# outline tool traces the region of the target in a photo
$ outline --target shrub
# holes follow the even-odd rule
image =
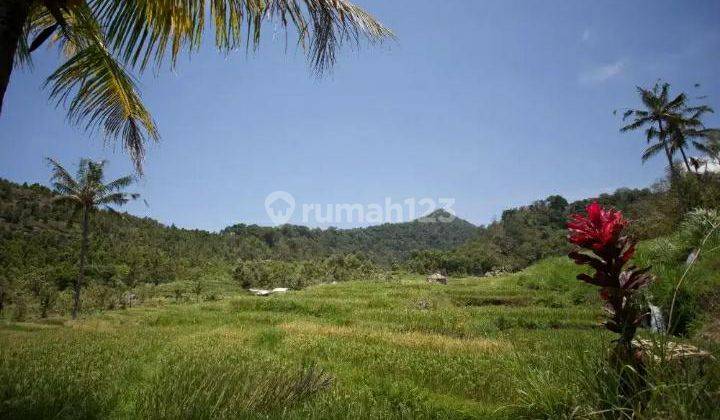
[[[322,260],[311,260],[296,262],[292,262],[272,260],[240,260],[233,272],[233,278],[244,288],[258,287],[262,288],[285,287],[300,289],[310,285],[336,281],[341,282],[352,280],[369,279],[380,279],[383,275],[383,271],[368,261],[353,254],[347,255],[335,255]]]

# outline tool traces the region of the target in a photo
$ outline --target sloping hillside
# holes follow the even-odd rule
[[[217,233],[168,227],[152,219],[135,217],[126,213],[112,213],[104,210],[96,213],[91,220],[90,278],[105,283],[121,282],[133,284],[140,282],[160,283],[189,278],[210,266],[228,268],[238,259],[273,259],[296,260],[322,258],[335,254],[358,253],[377,263],[387,263],[404,260],[412,251],[423,249],[449,250],[465,242],[476,233],[477,227],[459,218],[450,223],[423,223],[418,221],[345,230],[333,229],[321,230],[298,226],[269,227],[237,225]],[[0,276],[21,277],[35,274],[51,277],[61,288],[75,277],[80,228],[70,208],[54,203],[52,191],[41,185],[20,185],[0,178]]]
[[[304,226],[286,225],[276,228],[239,224],[224,229],[222,233],[234,235],[241,252],[249,254],[249,250],[262,250],[265,257],[277,256],[286,259],[303,259],[327,256],[333,254],[359,253],[377,263],[385,264],[404,261],[412,252],[420,250],[451,250],[466,242],[477,234],[479,228],[461,218],[451,218],[447,212],[439,210],[428,215],[427,219],[401,223],[389,223],[370,227],[350,229],[312,229]],[[450,223],[439,221],[451,219]]]

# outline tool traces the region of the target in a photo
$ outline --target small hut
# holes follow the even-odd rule
[[[446,285],[448,281],[448,278],[440,273],[435,273],[433,274],[428,276],[427,278],[427,282],[433,284],[437,283],[440,284]]]

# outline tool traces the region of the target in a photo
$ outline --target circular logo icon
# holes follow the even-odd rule
[[[275,191],[268,195],[265,200],[265,209],[272,222],[276,225],[286,224],[291,218],[296,206],[295,198],[289,193],[285,191]]]

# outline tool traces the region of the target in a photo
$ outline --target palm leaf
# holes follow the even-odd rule
[[[51,180],[54,185],[59,185],[68,190],[72,191],[76,191],[79,189],[79,185],[68,171],[59,163],[55,159],[51,158],[45,158],[51,167]]]
[[[53,197],[52,202],[57,203],[62,203],[69,204],[73,206],[78,206],[82,205],[82,201],[78,196],[74,195],[60,195]],[[56,190],[59,194],[64,194],[60,192]]]
[[[668,110],[674,111],[684,107],[686,100],[686,96],[683,92],[677,96],[677,97],[667,104],[665,108]],[[664,90],[665,94],[666,97],[668,93]],[[665,86],[670,86],[666,84]]]
[[[651,110],[656,108],[658,104],[658,99],[655,93],[651,90],[644,89],[640,87],[636,87],[640,96],[642,102],[646,108]]]
[[[99,206],[106,205],[104,206],[113,205],[118,205],[118,206],[126,204],[130,200],[139,198],[139,194],[131,193],[118,192],[106,195],[105,195],[98,198],[94,203]]]
[[[122,177],[102,186],[101,190],[101,194],[108,194],[113,192],[117,192],[131,185],[135,182],[135,177],[130,175],[128,176]]]
[[[56,98],[58,103],[65,102],[72,96],[68,106],[68,118],[78,124],[84,121],[86,129],[93,130],[102,125],[107,136],[122,142],[140,172],[147,138],[157,141],[159,137],[155,124],[136,91],[135,84],[131,78],[102,45],[94,43],[81,50],[58,69],[49,77],[46,83],[52,85],[51,97]]]
[[[643,163],[645,162],[656,155],[664,149],[664,147],[663,143],[656,143],[646,148],[641,157]]]
[[[291,27],[297,36],[299,45],[309,42],[308,56],[314,67],[320,72],[334,62],[336,49],[346,41],[358,42],[361,37],[373,42],[393,36],[392,32],[363,10],[346,0],[217,0],[203,1],[151,0],[92,0],[89,4],[106,33],[109,44],[125,63],[145,69],[153,60],[159,67],[167,56],[174,66],[180,50],[196,50],[201,44],[206,14],[212,18],[216,45],[220,50],[228,51],[242,45],[243,35],[247,46],[258,46],[264,21],[269,21],[280,24],[286,31]]]
[[[649,117],[642,117],[644,118],[639,118],[637,119],[631,123],[622,127],[621,127],[620,131],[625,132],[635,130],[652,121]]]

